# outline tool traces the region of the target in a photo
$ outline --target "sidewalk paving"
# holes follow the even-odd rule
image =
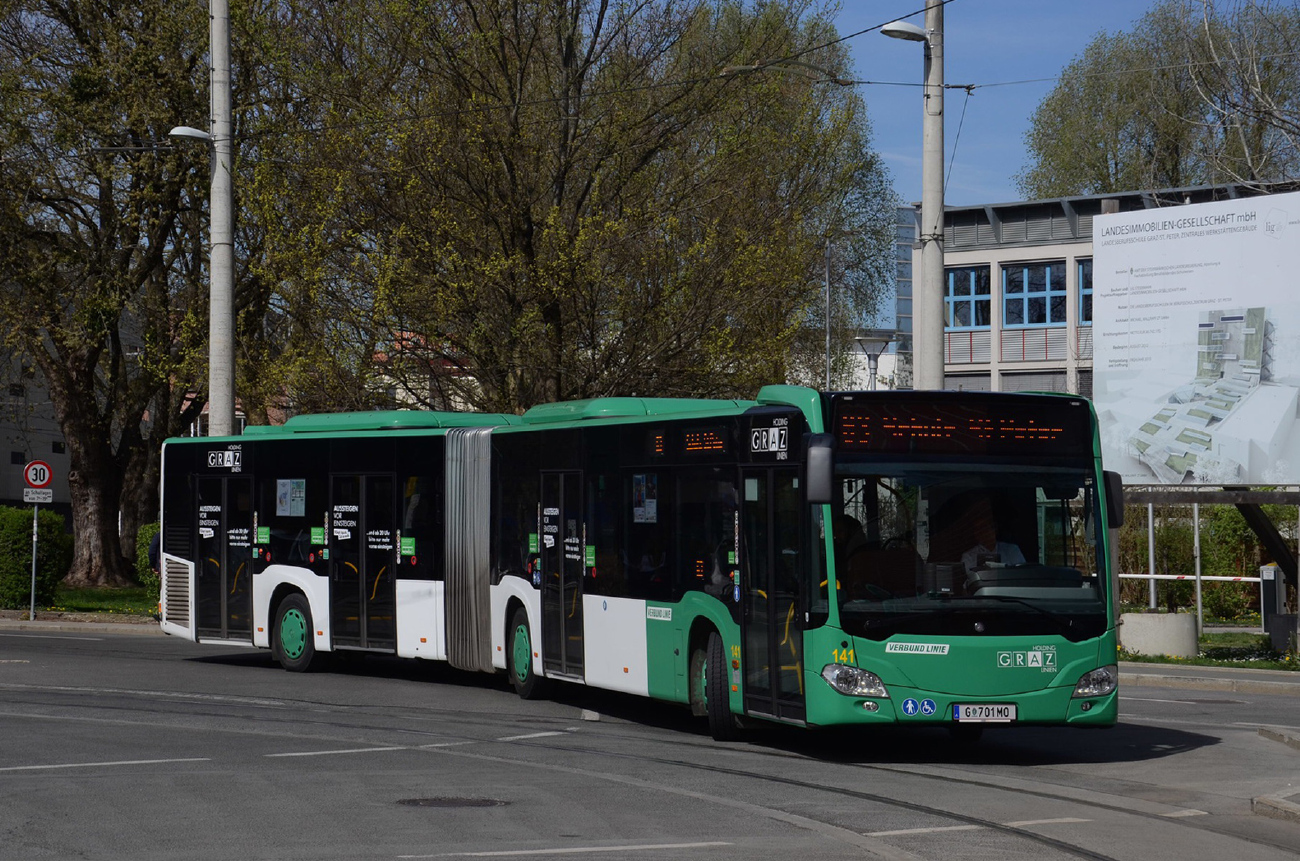
[[[39,610],[34,620],[0,617],[0,632],[22,631],[26,632],[61,633],[77,632],[86,633],[140,635],[152,635],[165,636],[158,622],[146,617],[129,616],[105,620],[101,614],[97,620],[71,619],[63,618],[57,613],[49,613],[46,619]]]

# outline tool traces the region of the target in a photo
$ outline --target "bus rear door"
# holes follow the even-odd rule
[[[582,505],[582,474],[578,471],[541,473],[542,541],[539,549],[542,579],[542,648],[544,665],[548,672],[571,676],[582,676],[584,664],[582,589],[585,554],[585,524]]]
[[[199,637],[223,638],[251,638],[252,592],[252,479],[245,477],[198,477],[196,484],[198,506],[196,584],[196,632]]]

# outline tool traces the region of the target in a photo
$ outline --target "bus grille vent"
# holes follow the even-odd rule
[[[166,558],[163,573],[163,589],[166,597],[165,606],[165,620],[188,628],[190,624],[190,589],[189,566],[176,560]]]

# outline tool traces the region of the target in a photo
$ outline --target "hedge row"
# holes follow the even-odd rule
[[[11,609],[27,609],[31,602],[32,578],[32,509],[0,507],[0,607]],[[36,603],[41,606],[49,606],[54,603],[58,584],[69,570],[73,556],[73,538],[65,529],[64,517],[54,511],[41,510],[38,515],[38,536],[36,578]]]

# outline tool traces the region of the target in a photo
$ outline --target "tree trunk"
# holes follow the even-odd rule
[[[128,565],[121,552],[118,534],[118,495],[109,474],[100,473],[101,480],[97,481],[89,478],[86,470],[74,468],[69,472],[69,487],[72,500],[72,512],[75,547],[72,567],[63,582],[71,586],[126,586],[131,582]]]

